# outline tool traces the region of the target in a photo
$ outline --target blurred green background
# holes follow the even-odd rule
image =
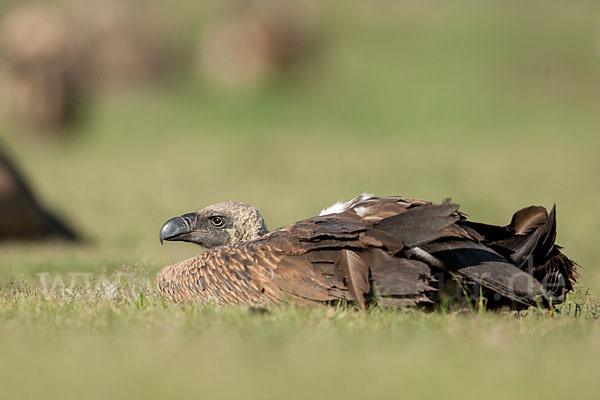
[[[440,201],[451,196],[472,219],[498,224],[508,223],[514,210],[532,204],[558,207],[558,243],[583,267],[580,285],[596,294],[600,279],[598,264],[600,172],[600,4],[593,2],[390,1],[310,3],[315,25],[313,43],[297,62],[248,90],[220,90],[194,67],[196,41],[205,27],[228,13],[236,3],[186,1],[150,4],[170,30],[173,57],[180,60],[165,79],[146,86],[97,91],[90,95],[78,120],[61,135],[34,134],[0,119],[0,138],[44,202],[78,229],[88,240],[84,243],[0,243],[0,282],[36,279],[36,273],[110,272],[134,265],[152,277],[161,267],[198,253],[192,245],[158,243],[158,230],[167,219],[218,201],[239,200],[259,207],[270,229],[316,214],[326,205],[366,192]],[[271,316],[256,316],[245,310],[202,310],[174,306],[73,302],[47,302],[22,295],[3,298],[0,328],[3,378],[15,389],[32,393],[86,393],[85,399],[111,396],[184,397],[197,395],[303,398],[313,391],[336,398],[366,396],[425,398],[503,398],[517,394],[554,398],[591,396],[598,388],[596,365],[600,352],[597,322],[566,318],[521,320],[515,317],[371,313],[360,316],[349,311],[276,311]],[[17,2],[2,1],[0,14]]]

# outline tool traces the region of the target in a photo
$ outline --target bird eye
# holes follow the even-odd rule
[[[210,222],[216,227],[222,227],[224,224],[224,219],[218,216],[215,216],[210,218]]]

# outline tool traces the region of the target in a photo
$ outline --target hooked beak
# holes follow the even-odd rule
[[[197,218],[196,213],[190,213],[177,217],[173,218],[167,221],[162,227],[160,231],[159,238],[162,245],[164,240],[171,241],[185,240],[185,235],[190,233],[194,228],[196,224]]]

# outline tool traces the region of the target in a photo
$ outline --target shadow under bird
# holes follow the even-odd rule
[[[252,206],[236,202],[219,203],[166,221],[160,232],[160,240],[193,242],[208,249],[197,256],[163,268],[157,275],[158,288],[170,301],[210,303],[225,305],[244,304],[260,306],[276,303],[313,304],[349,304],[364,308],[374,304],[394,307],[431,306],[443,301],[480,299],[489,308],[507,305],[513,308],[559,304],[576,283],[578,265],[564,255],[556,243],[556,211],[554,206],[549,214],[544,207],[532,206],[516,211],[507,227],[469,221],[456,204],[446,201],[440,204],[394,196],[381,198],[363,194],[346,203],[340,202],[322,211],[320,215],[268,232],[260,212]]]

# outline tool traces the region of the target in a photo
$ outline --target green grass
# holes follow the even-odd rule
[[[278,77],[261,91],[241,95],[212,93],[204,83],[185,74],[166,85],[137,92],[102,94],[93,99],[81,123],[56,141],[21,132],[0,121],[2,145],[10,149],[41,198],[86,235],[85,244],[43,243],[0,243],[0,383],[2,398],[215,397],[281,398],[334,397],[433,398],[590,397],[599,390],[596,370],[600,352],[598,313],[600,214],[597,209],[599,195],[600,24],[595,3],[526,2],[512,4],[377,2],[377,7],[323,5],[321,41],[315,53],[287,76]],[[166,305],[153,291],[154,274],[163,266],[197,254],[192,245],[158,242],[158,230],[166,219],[217,201],[240,200],[260,207],[270,229],[317,214],[323,206],[364,192],[439,200],[451,196],[472,219],[505,224],[516,209],[531,204],[558,205],[558,240],[567,254],[583,265],[580,289],[558,313],[548,314],[532,310],[524,314],[454,311],[432,313],[279,308],[261,314],[248,309]],[[203,7],[187,1],[169,11],[176,18],[177,35],[188,41],[200,28],[194,23],[196,11],[209,20]],[[52,282],[59,274],[67,287],[74,276],[74,290],[44,298],[39,273]],[[109,297],[100,283],[108,276],[118,293]],[[89,289],[77,273],[91,273]]]
[[[511,396],[560,398],[576,394],[585,395],[597,390],[596,361],[600,353],[598,325],[595,320],[598,310],[583,295],[553,315],[532,311],[521,314],[399,312],[377,309],[361,312],[344,309],[326,309],[274,308],[267,313],[241,308],[221,308],[166,304],[148,292],[142,301],[136,296],[126,294],[111,301],[93,295],[94,291],[55,296],[47,301],[41,293],[18,293],[14,284],[14,291],[0,299],[2,329],[0,347],[4,360],[0,368],[6,394],[9,398],[41,396],[50,393],[59,398],[104,398],[108,396],[193,398],[202,397],[236,398],[241,396],[253,398],[359,397],[478,398],[483,395],[496,400]],[[578,302],[584,306],[577,315],[573,304]]]

